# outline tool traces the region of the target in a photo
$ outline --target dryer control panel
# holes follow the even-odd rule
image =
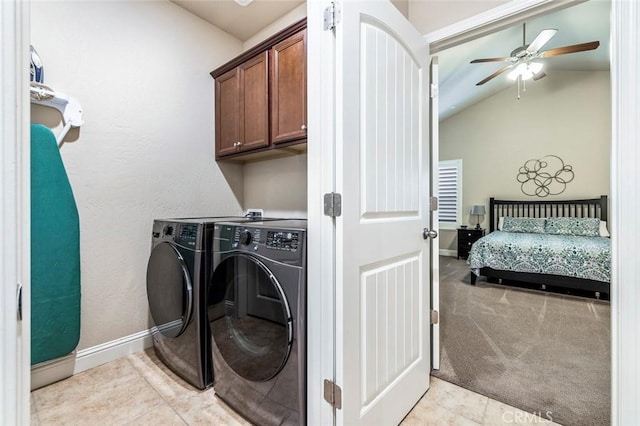
[[[266,241],[266,247],[272,249],[282,250],[289,251],[296,251],[298,248],[299,240],[299,236],[298,232],[280,231],[268,231]]]
[[[306,258],[306,221],[300,220],[277,220],[255,224],[223,222],[215,224],[213,236],[215,253],[240,252],[253,255],[264,259],[273,260],[290,265],[304,265]]]

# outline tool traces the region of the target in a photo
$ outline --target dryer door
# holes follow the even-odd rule
[[[185,329],[189,323],[193,308],[193,292],[192,283],[186,263],[178,250],[172,243],[162,242],[153,249],[147,266],[147,293],[150,312],[159,331],[167,337],[173,338],[179,336]]]
[[[233,254],[224,259],[216,268],[209,289],[209,318],[213,339],[219,352],[229,366],[240,376],[251,381],[266,381],[278,374],[285,364],[290,353],[293,340],[293,328],[291,312],[282,288],[277,279],[260,260],[243,254]]]

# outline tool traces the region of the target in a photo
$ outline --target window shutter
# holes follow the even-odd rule
[[[461,160],[453,160],[449,161],[441,161],[439,164],[439,185],[438,206],[439,220],[440,224],[450,224],[455,226],[459,225],[461,216]]]

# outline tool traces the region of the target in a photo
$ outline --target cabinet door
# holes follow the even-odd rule
[[[240,90],[240,111],[239,115],[240,125],[240,140],[239,152],[262,147],[269,146],[268,76],[268,52],[264,52],[239,66]]]
[[[238,70],[234,69],[216,78],[215,83],[215,106],[216,110],[215,114],[216,136],[216,157],[227,154],[235,153],[237,150],[237,144],[240,140],[239,127],[239,85]]]
[[[302,139],[306,139],[306,118],[307,114],[306,101],[306,30],[302,30],[274,46],[271,51],[271,142],[275,144]]]

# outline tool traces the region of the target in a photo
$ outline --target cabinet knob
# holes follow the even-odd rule
[[[301,127],[301,130],[306,131],[307,129],[307,127],[304,123]]]
[[[238,149],[241,147],[242,143],[239,141],[238,141],[234,143],[233,146]]]

